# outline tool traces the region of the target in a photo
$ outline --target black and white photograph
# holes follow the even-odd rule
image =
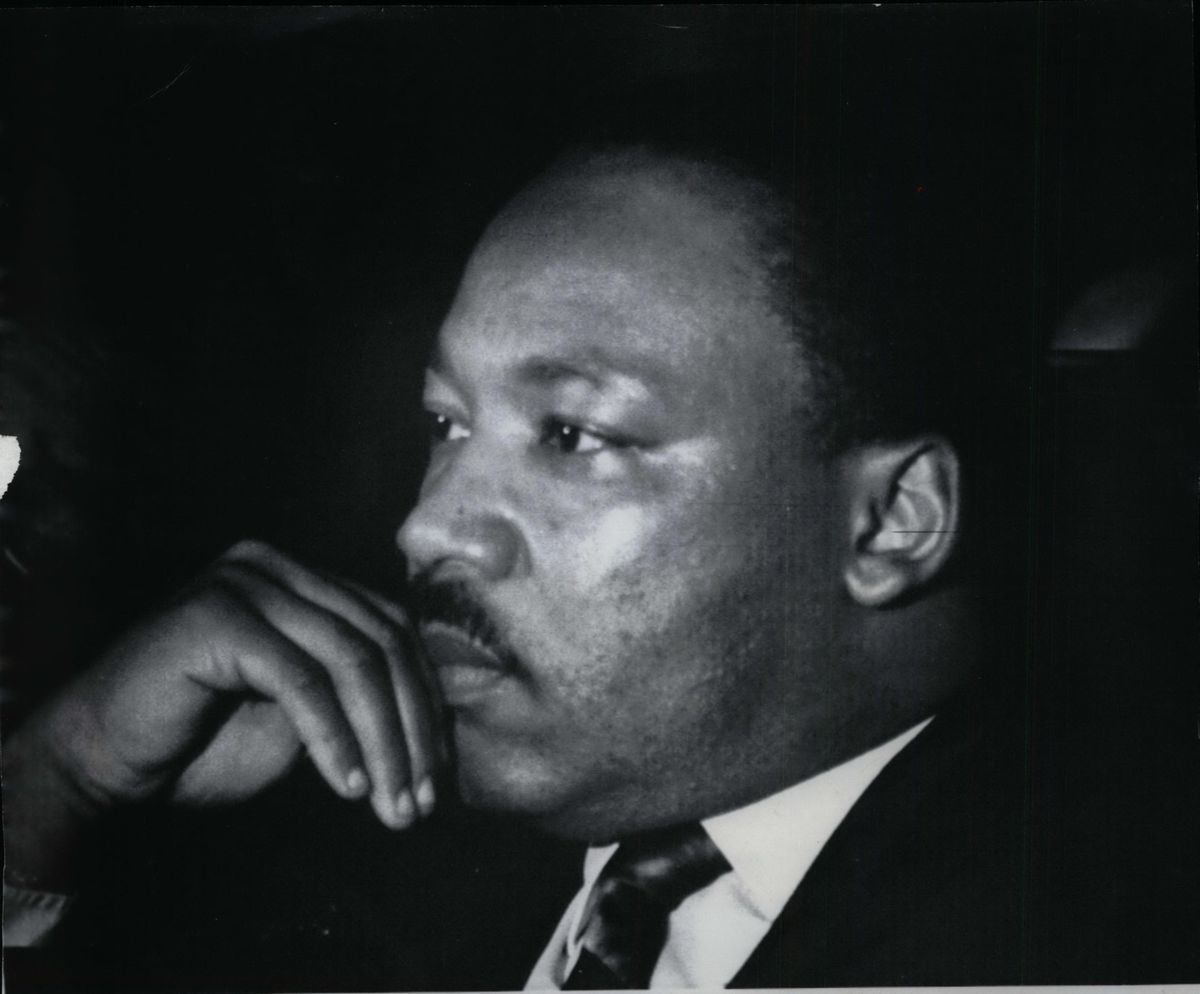
[[[1200,984],[1200,449],[1194,9],[1188,0],[1013,3],[5,8],[0,15],[0,664],[5,994],[345,992]]]

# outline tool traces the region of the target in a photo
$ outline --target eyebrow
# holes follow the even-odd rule
[[[627,382],[632,380],[649,386],[662,378],[658,370],[642,369],[633,373],[603,354],[599,354],[594,358],[590,356],[568,357],[532,356],[520,361],[515,370],[515,379],[518,384],[541,388],[550,388],[565,381],[582,380],[598,390],[614,380]],[[455,379],[454,370],[439,347],[431,355],[427,367],[429,371],[453,383]]]
[[[594,387],[599,388],[604,385],[605,378],[599,370],[574,362],[539,357],[530,359],[521,363],[516,372],[516,378],[519,383],[540,387],[552,387],[566,380],[576,379],[585,381]]]

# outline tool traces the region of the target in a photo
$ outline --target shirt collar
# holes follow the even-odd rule
[[[932,716],[888,741],[837,766],[749,805],[703,820],[701,824],[730,864],[745,902],[764,921],[774,921],[844,817],[883,768],[933,720]],[[583,888],[570,922],[567,945],[572,954],[577,944],[586,898],[618,844],[590,848],[585,855]]]
[[[929,718],[881,745],[828,770],[749,805],[703,820],[702,825],[730,864],[748,904],[766,921],[775,920],[838,825],[883,768],[934,719]],[[610,852],[598,862],[601,868]]]

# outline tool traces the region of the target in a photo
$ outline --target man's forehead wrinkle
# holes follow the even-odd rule
[[[534,354],[520,360],[515,367],[514,378],[518,385],[549,389],[574,382],[583,382],[595,391],[617,391],[627,394],[643,394],[659,380],[656,369],[642,367],[632,370],[625,370],[627,357],[611,355],[602,348],[584,348],[578,350],[562,351],[552,354]]]
[[[481,259],[456,320],[447,323],[449,332],[471,332],[470,337],[508,344],[526,355],[520,361],[543,360],[549,364],[576,365],[584,369],[637,373],[641,379],[653,379],[666,372],[656,360],[671,354],[686,341],[692,349],[706,342],[716,345],[713,326],[721,323],[719,314],[698,309],[693,287],[683,279],[672,281],[633,267],[600,264],[595,257],[572,261],[539,258],[521,259],[507,253],[491,266]]]
[[[664,256],[663,245],[636,242],[613,245],[596,245],[581,239],[557,252],[547,252],[541,242],[534,251],[500,251],[481,257],[472,275],[469,298],[479,313],[505,311],[510,319],[518,316],[525,325],[566,331],[583,330],[597,338],[660,332],[668,325],[693,334],[712,331],[712,326],[732,319],[750,303],[771,308],[771,290],[763,267],[727,251],[729,244],[702,244]]]
[[[582,380],[594,387],[601,387],[605,381],[603,375],[596,370],[592,363],[534,356],[523,361],[517,369],[517,378],[520,382],[540,387],[552,387],[564,380]]]

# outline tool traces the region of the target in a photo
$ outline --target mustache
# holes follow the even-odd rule
[[[461,581],[435,581],[420,573],[410,583],[410,604],[417,624],[435,622],[458,630],[487,649],[507,665],[514,668],[519,664],[518,658],[492,618],[468,585]]]

